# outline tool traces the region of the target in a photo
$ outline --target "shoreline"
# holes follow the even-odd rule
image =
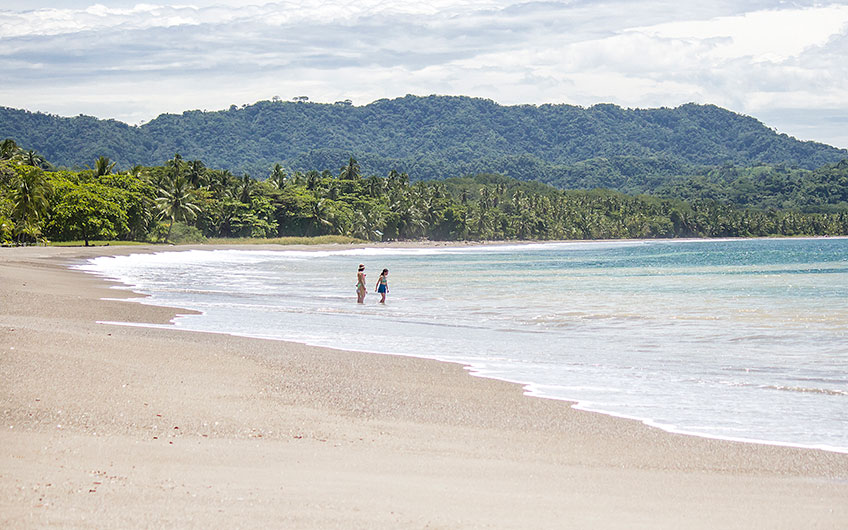
[[[105,293],[139,296],[96,276],[67,268],[68,261],[95,256],[211,248],[195,245],[183,247],[125,247],[0,249],[0,309],[3,319],[2,423],[0,469],[3,527],[39,527],[59,521],[66,526],[255,526],[273,519],[297,527],[478,527],[559,526],[566,520],[581,526],[608,527],[840,527],[848,515],[848,457],[845,453],[727,441],[670,433],[635,421],[572,408],[572,402],[526,396],[521,385],[472,375],[462,365],[412,357],[365,354],[276,341],[180,330],[97,324],[101,320],[167,324],[180,309],[102,299]],[[180,470],[177,480],[165,463]]]
[[[389,353],[359,349],[324,346],[298,341],[258,337],[247,334],[234,333],[223,331],[201,331],[175,327],[172,323],[164,324],[134,323],[107,321],[98,321],[97,324],[157,329],[188,333],[196,333],[236,337],[254,340],[265,340],[341,352],[415,359],[458,366],[465,370],[468,376],[515,385],[521,388],[524,396],[531,399],[549,400],[566,404],[576,410],[627,421],[637,422],[651,429],[655,429],[669,434],[727,442],[779,447],[803,450],[818,451],[848,455],[848,448],[824,445],[808,445],[770,440],[727,437],[718,435],[709,435],[666,427],[649,419],[616,413],[584,406],[580,400],[550,396],[535,392],[532,388],[535,384],[486,374],[480,371],[471,364],[422,355]],[[194,311],[175,307],[150,304],[156,307],[175,309],[181,311],[175,314],[175,318]],[[138,303],[146,303],[139,300],[127,300]]]
[[[593,407],[578,398],[545,394],[535,389],[536,383],[487,373],[485,369],[474,364],[442,358],[435,354],[425,354],[401,353],[368,349],[316,344],[305,340],[272,338],[246,333],[235,333],[224,331],[192,330],[176,326],[176,319],[184,315],[198,313],[198,311],[174,306],[159,306],[169,307],[178,312],[171,324],[149,324],[154,328],[203,333],[211,333],[238,337],[289,342],[306,346],[377,355],[401,356],[459,365],[471,376],[519,385],[527,397],[564,402],[578,410],[641,423],[646,426],[673,434],[730,442],[814,450],[848,454],[848,446],[836,446],[823,443],[812,444],[757,438],[736,437],[705,433],[677,428],[673,425],[658,423],[652,418],[624,414]],[[297,245],[293,250],[300,252],[343,251],[351,249],[369,249],[374,248],[411,250],[437,248],[457,248],[486,246],[507,247],[531,245],[587,243],[634,242],[651,241],[688,242],[743,241],[751,238],[681,238],[668,240],[658,239],[595,240],[521,241],[442,242],[438,241],[420,242],[392,242],[372,244],[361,243],[316,245]],[[270,249],[265,245],[239,245],[210,248],[196,245],[163,250],[177,252],[188,250],[212,251],[221,250],[262,251]],[[134,290],[133,286],[118,281],[116,288],[130,291],[140,297],[131,301],[145,303],[146,294]],[[144,323],[98,322],[103,324],[114,325],[149,326]],[[780,239],[792,240],[803,239],[835,239],[827,237],[788,237]],[[281,252],[289,251],[289,246],[271,245]],[[84,271],[99,277],[105,277],[96,272]],[[758,238],[769,241],[775,238]]]

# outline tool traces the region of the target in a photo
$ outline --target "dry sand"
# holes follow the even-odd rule
[[[144,251],[138,247],[92,249],[28,248],[0,250],[0,528],[64,527],[113,528],[747,528],[848,528],[848,454],[719,441],[671,434],[635,422],[573,410],[567,403],[526,397],[519,386],[469,376],[461,366],[425,360],[322,349],[289,343],[161,329],[107,325],[96,321],[169,323],[176,310],[100,298],[132,296],[94,277],[65,268],[79,257]]]

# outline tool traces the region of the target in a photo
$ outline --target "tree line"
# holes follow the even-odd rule
[[[368,241],[407,240],[485,240],[783,236],[848,234],[848,208],[816,212],[769,208],[743,208],[709,198],[697,198],[689,201],[645,195],[630,195],[608,190],[561,190],[539,182],[526,182],[499,175],[486,174],[412,183],[409,174],[392,170],[384,176],[366,175],[352,156],[338,171],[290,171],[276,163],[264,180],[207,167],[201,160],[186,160],[177,154],[160,166],[137,166],[117,172],[115,162],[101,155],[89,168],[80,170],[56,169],[35,152],[22,150],[10,139],[0,144],[0,241],[7,243],[31,243],[40,241],[111,240],[162,242],[200,241],[211,238],[341,235]]]

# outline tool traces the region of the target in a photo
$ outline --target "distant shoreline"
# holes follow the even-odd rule
[[[545,244],[549,243],[638,242],[711,241],[805,239],[848,239],[848,235],[829,236],[825,235],[801,235],[797,236],[731,237],[650,238],[580,239],[561,239],[539,240],[528,239],[514,240],[470,240],[452,241],[430,240],[368,241],[341,243],[278,243],[273,241],[281,238],[256,239],[244,240],[238,239],[233,242],[217,241],[210,243],[182,243],[178,244],[160,243],[129,242],[117,241],[112,244],[107,243],[93,244],[88,246],[63,244],[31,245],[24,247],[9,246],[0,248],[51,248],[74,249],[110,249],[106,254],[111,254],[115,248],[119,254],[125,254],[124,249],[138,250],[142,252],[161,251],[174,251],[204,249],[222,249],[235,250],[256,248],[261,249],[282,249],[295,247],[299,250],[325,250],[345,247],[408,248],[479,246]]]

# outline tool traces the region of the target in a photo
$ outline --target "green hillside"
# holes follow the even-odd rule
[[[567,105],[534,105],[502,106],[488,100],[465,97],[407,97],[391,100],[380,100],[364,106],[271,101],[214,112],[188,111],[179,115],[165,114],[142,126],[131,126],[112,120],[101,120],[84,116],[67,118],[0,107],[0,139],[9,138],[38,152],[54,164],[70,167],[88,167],[99,155],[111,158],[121,170],[136,164],[155,166],[179,153],[185,160],[201,160],[208,166],[265,178],[276,162],[291,170],[327,169],[335,173],[352,155],[359,161],[364,174],[386,175],[391,169],[407,173],[418,181],[484,173],[500,173],[522,180],[538,180],[562,188],[609,188],[632,193],[650,191],[669,184],[669,176],[706,175],[718,166],[747,167],[763,164],[810,170],[848,158],[848,151],[813,142],[802,142],[774,131],[756,120],[715,106],[688,104],[672,109],[624,109],[607,103],[586,108]]]

